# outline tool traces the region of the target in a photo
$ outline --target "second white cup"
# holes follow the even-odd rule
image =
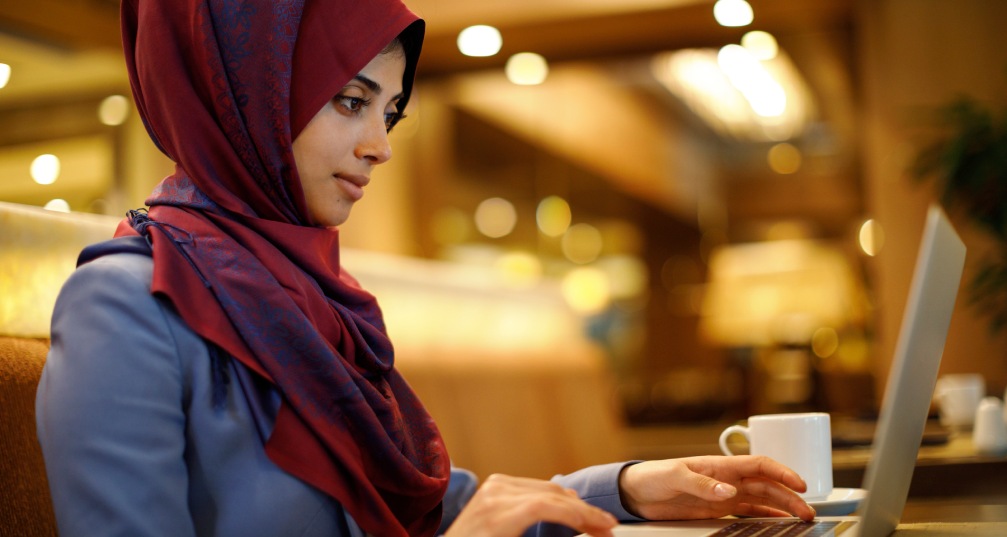
[[[831,422],[829,413],[791,413],[750,416],[747,426],[735,425],[726,428],[720,435],[719,444],[725,455],[736,455],[729,448],[727,441],[730,436],[736,434],[744,436],[748,440],[750,454],[767,456],[793,469],[804,479],[808,487],[807,491],[800,495],[807,501],[823,501],[831,494],[833,487],[832,461]]]

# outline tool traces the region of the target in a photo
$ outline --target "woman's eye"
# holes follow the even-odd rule
[[[384,117],[385,121],[386,130],[391,131],[394,126],[406,116],[397,111],[386,113]]]
[[[352,112],[358,112],[364,109],[369,104],[369,100],[361,97],[337,96],[337,99],[340,105]]]

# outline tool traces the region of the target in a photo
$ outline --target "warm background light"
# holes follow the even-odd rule
[[[550,196],[541,200],[536,211],[536,220],[539,230],[546,235],[552,237],[558,237],[564,234],[570,226],[572,215],[570,207],[567,201],[558,196]]]
[[[464,29],[459,34],[457,41],[458,47],[462,54],[473,57],[487,57],[492,56],[498,53],[502,46],[502,37],[499,30],[491,26],[485,25],[475,25]]]
[[[585,264],[594,261],[601,253],[603,246],[602,235],[596,227],[585,223],[579,223],[570,227],[561,239],[562,250],[566,258],[572,262],[579,264]]]
[[[129,102],[127,98],[121,95],[111,95],[103,100],[99,106],[98,113],[100,121],[105,125],[112,126],[117,126],[123,124],[127,118],[129,113]]]
[[[68,213],[72,210],[71,209],[69,203],[63,199],[57,198],[51,200],[45,204],[43,208],[52,211]]]
[[[35,158],[30,165],[30,175],[35,182],[41,185],[46,185],[53,184],[59,176],[61,166],[59,158],[51,154],[43,154]]]
[[[8,83],[10,79],[11,73],[11,68],[8,64],[0,63],[0,88],[4,88]]]
[[[475,219],[477,229],[483,234],[491,238],[499,238],[510,234],[516,225],[517,213],[512,203],[502,198],[490,198],[480,203],[476,210]]]
[[[884,235],[883,230],[879,224],[873,219],[867,219],[861,226],[859,232],[859,243],[862,250],[867,256],[874,256],[881,251],[884,241]]]
[[[716,20],[720,25],[728,27],[739,27],[746,26],[752,23],[754,19],[754,13],[750,4],[744,0],[718,0],[714,6],[714,16]]]
[[[781,85],[770,75],[762,64],[744,47],[732,44],[722,47],[718,54],[718,63],[733,85],[742,93],[753,109],[758,115],[766,117],[773,117],[782,115],[786,108],[787,102],[786,93]]]
[[[775,58],[778,52],[778,44],[776,40],[770,33],[764,31],[757,30],[748,32],[742,37],[741,44],[747,50],[757,59],[763,61]]]
[[[589,267],[580,267],[568,273],[562,280],[561,288],[563,297],[574,310],[583,313],[596,313],[601,311],[608,305],[610,298],[610,292],[608,280],[604,272],[598,269]]]
[[[791,174],[795,173],[800,169],[802,162],[802,157],[801,153],[794,145],[787,143],[779,143],[772,146],[767,153],[768,164],[773,171],[780,174]]]
[[[527,252],[516,251],[506,253],[498,258],[496,265],[502,276],[504,283],[510,287],[525,288],[534,286],[541,280],[543,271],[542,264],[539,258]]]
[[[538,54],[530,52],[524,52],[513,55],[509,58],[505,67],[505,72],[508,80],[517,85],[535,85],[542,84],[546,79],[548,75],[548,64],[545,58]]]

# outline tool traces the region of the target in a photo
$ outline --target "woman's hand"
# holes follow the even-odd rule
[[[760,516],[796,516],[805,520],[814,519],[815,511],[797,494],[806,490],[806,483],[792,470],[766,456],[705,456],[697,457],[644,462],[626,467],[618,479],[624,507],[630,512],[649,520],[664,520],[718,518],[727,515]]]
[[[448,530],[445,537],[518,537],[528,528],[538,522],[549,522],[563,525],[596,537],[611,537],[611,529],[618,523],[612,515],[580,500],[575,492],[551,482],[527,478],[520,478],[497,474],[489,477],[471,499]]]

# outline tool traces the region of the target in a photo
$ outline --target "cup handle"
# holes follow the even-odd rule
[[[726,428],[721,434],[719,440],[719,445],[723,453],[730,456],[736,455],[728,448],[727,439],[733,434],[739,434],[745,437],[750,443],[751,441],[749,434],[749,428],[741,425],[733,425]]]

